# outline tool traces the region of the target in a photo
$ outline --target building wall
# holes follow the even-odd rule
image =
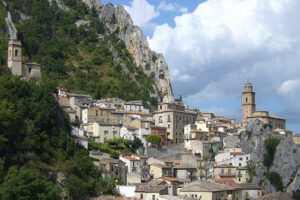
[[[42,80],[40,68],[40,65],[30,64],[24,64],[23,62],[22,67],[22,75],[27,78],[30,79],[32,79],[36,81],[40,81]]]
[[[116,137],[120,137],[120,127],[115,125],[103,125],[96,122],[94,122],[93,125],[93,136],[95,139],[95,141],[103,143],[105,139],[111,139]]]
[[[240,169],[238,167],[237,171],[237,175],[235,181],[237,183],[247,183],[249,179],[249,177],[250,177],[247,169],[246,168]]]
[[[160,194],[158,193],[151,193],[139,192],[135,192],[135,197],[142,200],[153,200],[153,195],[154,197],[155,200],[156,200],[158,199]],[[143,194],[143,198],[141,198],[141,194]]]
[[[20,41],[12,40],[9,41],[8,52],[8,66],[11,70],[13,75],[22,75],[22,63],[21,59],[22,51],[22,46]]]
[[[242,103],[243,117],[243,121],[246,121],[250,115],[254,112],[255,112],[255,94],[252,90],[252,85],[251,87],[246,85],[245,84],[245,89],[242,96]]]
[[[178,193],[177,194],[182,196],[191,197],[197,199],[199,199],[201,196],[201,200],[203,199],[204,200],[212,200],[213,198],[213,193],[211,192],[195,192],[197,191],[193,192],[181,192],[180,190],[176,192]]]
[[[221,178],[231,178],[235,180],[236,180],[237,172],[237,168],[223,168],[215,167],[214,170],[214,178],[218,179]]]
[[[167,137],[170,139],[175,143],[183,143],[184,141],[184,126],[188,124],[194,124],[194,122],[196,118],[196,114],[193,114],[189,112],[185,112],[181,111],[171,110],[172,111],[167,111],[157,112],[154,114],[155,124],[156,125],[167,127],[167,131],[171,134]]]
[[[162,168],[158,167],[154,165],[150,165],[150,174],[153,174],[153,178],[157,179],[158,178],[163,177],[163,173]]]

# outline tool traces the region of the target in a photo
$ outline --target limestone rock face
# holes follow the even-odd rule
[[[300,188],[300,172],[299,168],[300,164],[300,147],[295,144],[291,134],[281,135],[273,133],[269,128],[264,129],[264,123],[257,119],[253,119],[248,122],[246,131],[241,134],[241,145],[243,152],[251,154],[251,158],[255,167],[256,175],[253,179],[253,182],[257,184],[262,183],[265,187],[268,192],[274,192],[277,190],[270,183],[264,175],[267,171],[266,167],[263,164],[264,154],[266,153],[264,145],[265,140],[270,137],[275,137],[280,139],[280,142],[276,148],[276,152],[273,163],[269,171],[275,171],[281,175],[283,184],[290,195],[292,192]]]
[[[142,34],[142,30],[137,26],[134,25],[132,20],[129,14],[121,4],[115,7],[110,3],[105,5],[98,0],[83,0],[90,8],[95,7],[98,13],[100,19],[106,22],[106,27],[112,32],[118,31],[118,37],[125,42],[126,47],[133,56],[136,65],[142,67],[145,73],[149,76],[153,71],[154,77],[158,87],[158,90],[155,95],[159,99],[164,102],[174,102],[174,98],[172,90],[168,68],[168,66],[162,54],[158,54],[150,49],[146,37]]]

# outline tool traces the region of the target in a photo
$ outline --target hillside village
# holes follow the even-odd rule
[[[217,116],[213,113],[200,111],[196,109],[190,108],[181,101],[164,102],[159,103],[155,112],[151,113],[140,100],[127,101],[117,98],[95,99],[88,95],[69,93],[66,88],[58,88],[56,97],[59,104],[68,115],[70,120],[73,125],[71,133],[77,143],[90,151],[90,156],[95,159],[94,164],[102,170],[104,177],[119,177],[124,185],[117,185],[116,192],[125,197],[132,197],[138,199],[254,199],[263,198],[267,193],[260,185],[252,184],[253,175],[251,171],[251,153],[244,153],[240,143],[240,134],[245,130],[248,120],[259,119],[275,134],[285,135],[294,133],[285,129],[285,119],[270,114],[266,111],[255,111],[255,95],[251,83],[246,83],[242,95],[243,122],[237,122],[233,119],[222,116]],[[142,142],[136,152],[120,151],[116,155],[89,147],[91,143],[95,144],[99,143],[104,144],[125,140],[135,141],[137,137]],[[13,63],[8,66],[15,75],[22,75],[30,79],[30,71],[22,74],[14,68],[22,66],[14,63],[21,62],[21,59],[15,59],[15,56],[21,57],[21,42],[12,39],[9,43],[9,53],[8,62]],[[159,135],[159,141],[151,143],[147,138],[151,135]],[[299,145],[299,137],[293,135],[294,142]]]
[[[210,112],[206,112],[187,106],[182,100],[166,99],[159,102],[154,112],[145,107],[142,100],[125,101],[119,98],[106,98],[96,99],[88,95],[69,92],[68,88],[58,87],[55,98],[68,117],[72,126],[71,134],[76,143],[89,150],[90,156],[94,160],[94,164],[102,171],[102,177],[119,178],[122,184],[117,185],[114,192],[118,199],[171,200],[189,199],[214,200],[291,199],[291,191],[279,190],[275,191],[266,189],[265,185],[252,183],[253,179],[256,175],[253,166],[252,152],[248,152],[243,149],[241,134],[254,134],[249,131],[250,124],[255,127],[258,122],[263,123],[262,129],[268,131],[276,137],[291,137],[293,144],[299,151],[300,137],[286,129],[286,120],[280,117],[271,114],[267,111],[256,110],[255,93],[252,84],[248,82],[244,86],[241,96],[243,118],[241,122],[222,116],[218,116]],[[19,75],[37,82],[41,82],[40,64],[28,61],[22,61],[22,43],[15,38],[10,39],[8,49],[8,66],[14,75]]]

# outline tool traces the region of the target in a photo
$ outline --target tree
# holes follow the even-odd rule
[[[0,188],[0,199],[16,199],[29,200],[33,199],[52,200],[57,200],[61,199],[58,190],[54,186],[52,182],[48,181],[43,177],[39,171],[31,169],[27,169],[26,167],[22,167],[22,168],[18,170],[17,167],[11,167],[8,172],[4,179],[4,181]]]
[[[149,137],[148,135],[146,139],[147,141],[148,142],[152,144],[157,145],[160,143],[161,143],[162,139],[163,138],[159,135],[149,135]]]

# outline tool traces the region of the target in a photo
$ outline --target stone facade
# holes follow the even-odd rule
[[[270,115],[269,112],[265,111],[256,111],[255,96],[255,92],[253,92],[253,88],[251,83],[247,82],[245,86],[244,92],[242,94],[242,101],[243,119],[243,123],[246,124],[249,119],[257,119],[261,120],[264,124],[268,124],[269,125],[274,129],[284,129],[287,127],[285,126],[286,120],[284,119],[274,115]]]
[[[195,121],[197,116],[197,113],[185,109],[185,107],[182,103],[176,102],[178,103],[160,103],[158,106],[158,110],[154,114],[155,125],[157,125],[167,127],[167,132],[169,132],[168,139],[170,139],[175,144],[184,142],[184,126],[190,124],[194,124]]]
[[[40,65],[36,63],[27,61],[22,61],[22,46],[21,41],[15,40],[10,40],[8,46],[8,60],[7,62],[8,66],[14,75],[20,75],[28,79],[31,79],[35,81],[39,82],[42,80],[40,68]]]

